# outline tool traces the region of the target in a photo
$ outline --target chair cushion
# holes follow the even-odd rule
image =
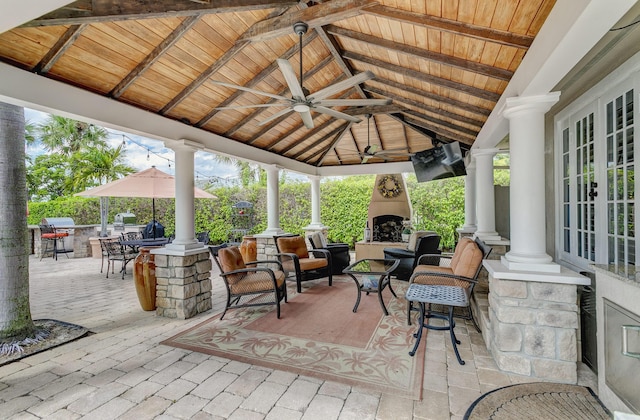
[[[435,232],[431,231],[416,231],[411,234],[409,240],[407,247],[407,250],[414,252],[417,244],[417,239],[423,236],[431,234],[435,234]]]
[[[294,236],[290,237],[281,237],[277,238],[278,248],[281,253],[293,253],[297,255],[300,259],[309,257],[306,243],[304,237],[300,236]]]
[[[218,250],[218,257],[223,272],[225,273],[239,269],[247,268],[246,267],[241,254],[239,248],[235,246],[228,247]],[[240,273],[232,275],[226,277],[228,283],[233,284],[239,281],[245,277],[247,273]]]
[[[461,253],[459,260],[455,267],[452,267],[454,274],[465,277],[474,278],[483,258],[483,253],[474,241],[471,241],[464,249]]]
[[[274,292],[273,283],[269,274],[264,271],[248,272],[240,281],[230,284],[231,294],[247,294],[263,292]],[[285,280],[285,275],[282,271],[276,270],[273,272],[275,276],[278,288],[282,287]]]
[[[301,271],[309,271],[323,268],[328,266],[328,260],[324,258],[299,258],[299,262]],[[294,264],[292,260],[283,262],[283,268],[287,271],[294,272],[295,270]]]
[[[316,232],[311,235],[312,245],[316,248],[326,248],[327,246],[327,242],[325,236],[321,233],[323,232]]]
[[[469,237],[462,237],[456,246],[453,256],[450,263],[451,268],[455,271],[458,262],[461,256],[463,251],[469,244],[474,243],[473,239]]]

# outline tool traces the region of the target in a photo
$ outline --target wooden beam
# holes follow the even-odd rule
[[[456,34],[502,45],[519,48],[529,48],[533,41],[533,37],[516,34],[487,28],[434,16],[411,12],[380,5],[378,5],[364,9],[364,12],[385,18],[420,26]]]
[[[84,25],[71,25],[65,32],[56,42],[55,44],[40,61],[34,68],[33,71],[38,74],[46,74],[51,68],[81,34],[87,26],[83,24]]]
[[[477,137],[479,130],[475,130],[446,121],[439,118],[428,115],[411,110],[405,109],[403,112],[406,114],[425,120],[442,127],[453,130],[473,137]]]
[[[351,77],[354,75],[353,70],[348,64],[342,57],[341,52],[339,46],[334,37],[327,34],[323,27],[317,27],[316,31],[321,39],[329,50],[331,54],[334,58],[336,63],[347,77]],[[358,85],[354,86],[354,87],[358,93],[362,98],[368,98],[358,83]]]
[[[340,141],[353,124],[353,122],[347,122],[344,126],[343,131],[339,132],[326,150],[324,151],[322,155],[314,165],[318,167],[321,166],[324,161],[326,157],[331,151],[335,149],[335,147]],[[305,162],[310,162],[311,159],[309,159]],[[338,158],[340,160],[339,155]]]
[[[232,94],[220,103],[195,124],[196,127],[201,127],[207,124],[209,120],[213,118],[220,110],[215,108],[228,106],[246,92],[238,90]],[[274,61],[245,84],[244,87],[252,88],[262,81],[268,76],[279,68],[278,63]],[[299,44],[295,44],[280,57],[287,60],[297,52],[299,48]],[[303,39],[303,47],[316,38],[315,33]]]
[[[393,104],[388,105],[369,106],[359,107],[351,107],[344,110],[341,112],[351,115],[365,115],[370,114],[374,115],[379,114],[386,114],[393,113],[402,112],[403,108]]]
[[[367,84],[373,82],[379,83],[426,98],[453,106],[462,110],[484,116],[488,116],[492,110],[468,104],[464,102],[429,92],[407,85],[394,81],[377,77],[367,82]]]
[[[134,1],[126,0],[80,0],[26,23],[21,27],[50,26],[69,25],[85,23],[87,24],[101,22],[135,19],[160,18],[168,16],[184,16],[204,14],[226,13],[262,9],[277,8],[296,5],[298,1],[288,0],[219,0],[203,2],[196,2],[189,0],[138,0]]]
[[[191,28],[201,19],[200,15],[186,17],[170,34],[147,55],[134,69],[113,88],[109,95],[114,98],[119,98],[134,81],[143,73],[148,69]]]
[[[322,144],[329,138],[337,134],[347,124],[341,124],[328,133],[324,135],[317,140],[312,143],[299,152],[289,157],[297,160],[298,158],[306,153],[311,149]],[[335,120],[330,122],[335,124]]]
[[[343,53],[343,57],[350,60],[358,61],[396,73],[414,78],[421,81],[459,91],[467,94],[473,96],[490,101],[495,102],[499,99],[500,94],[460,83],[414,70],[359,54],[347,51]]]
[[[372,87],[365,87],[365,91],[366,91],[385,97],[392,99],[395,102],[399,102],[430,112],[435,113],[448,118],[476,126],[480,129],[483,125],[484,121],[467,117],[441,109],[436,108],[434,109],[427,107],[423,103],[416,101],[379,89]]]
[[[250,44],[247,42],[242,42],[240,43],[236,43],[220,57],[206,70],[202,73],[159,111],[159,114],[163,115],[169,112],[183,100],[200,86],[216,72],[223,67],[239,52],[246,46]]]
[[[509,81],[513,75],[512,71],[444,54],[427,50],[410,45],[404,44],[339,27],[334,25],[329,25],[325,28],[330,34],[345,37],[393,51],[414,56],[418,58],[483,75],[500,80]]]
[[[359,15],[362,9],[375,5],[377,2],[369,0],[332,0],[327,2],[318,4],[301,10],[284,15],[260,21],[255,24],[244,33],[239,41],[244,41],[259,42],[278,37],[293,34],[293,27],[294,23],[301,21],[306,23],[312,29],[338,21]]]
[[[451,142],[452,141],[459,141],[466,144],[471,145],[475,138],[469,138],[466,136],[453,132],[441,127],[437,127],[430,124],[427,124],[419,119],[413,118],[403,114],[403,120],[408,123],[414,126],[419,127],[426,128],[427,130],[431,130],[437,134],[437,139]]]
[[[222,135],[228,137],[229,137],[247,123],[255,118],[268,108],[258,108],[235,125]],[[304,78],[306,79],[311,77],[327,65],[332,61],[332,56],[328,56],[316,65],[309,71],[305,73]],[[276,94],[283,96],[288,92],[288,87],[284,87],[281,91]],[[271,99],[265,103],[274,103],[278,100],[274,99]],[[248,143],[250,144],[254,142],[259,136],[254,138]],[[261,133],[260,135],[265,134]]]
[[[317,125],[312,129],[307,132],[304,136],[296,140],[296,144],[288,149],[287,152],[294,148],[302,145],[308,139],[314,136],[326,128],[336,120],[332,116],[319,126]],[[282,141],[288,137],[294,132],[303,127],[302,123],[292,129],[287,133],[275,141],[270,144],[267,150],[272,151],[275,146]],[[281,154],[286,155],[286,151],[278,151],[278,153],[283,153]],[[316,118],[317,116],[320,114],[316,114]]]

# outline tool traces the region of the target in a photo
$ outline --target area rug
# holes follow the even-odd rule
[[[610,413],[590,388],[576,385],[538,382],[534,383],[520,384],[508,386],[494,390],[483,395],[474,402],[467,411],[464,417],[465,420],[508,419],[528,420],[565,419],[569,420],[582,419],[611,419]]]
[[[217,315],[161,343],[168,345],[248,363],[361,387],[372,390],[419,400],[421,396],[425,346],[423,342],[414,357],[407,355],[414,342],[415,326],[406,326],[406,302],[403,297],[406,291],[406,282],[393,283],[398,299],[394,298],[387,289],[382,293],[390,315],[384,316],[376,294],[363,294],[357,313],[352,312],[357,294],[355,283],[347,279],[334,277],[333,286],[329,287],[325,281],[321,281],[297,294],[290,287],[289,302],[281,304],[281,320],[276,318],[274,306],[230,309],[221,321]]]

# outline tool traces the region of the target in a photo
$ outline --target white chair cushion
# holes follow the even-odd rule
[[[322,248],[326,248],[327,246],[327,242],[325,236],[321,233],[323,232],[316,232],[311,235],[311,238],[316,247]]]
[[[437,233],[433,231],[416,231],[411,234],[407,247],[407,250],[414,252],[417,244],[417,239],[424,236],[433,234]]]

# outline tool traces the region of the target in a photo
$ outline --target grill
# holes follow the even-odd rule
[[[51,225],[56,228],[61,227],[66,227],[64,228],[75,226],[75,223],[73,219],[69,217],[46,217],[41,220],[41,224],[47,225]],[[57,229],[60,231],[66,231],[69,236],[59,239],[57,245],[59,252],[73,252],[74,234],[74,229]]]
[[[125,225],[136,225],[136,218],[135,214],[128,212],[124,213],[117,213],[114,218],[114,230],[124,230]]]

